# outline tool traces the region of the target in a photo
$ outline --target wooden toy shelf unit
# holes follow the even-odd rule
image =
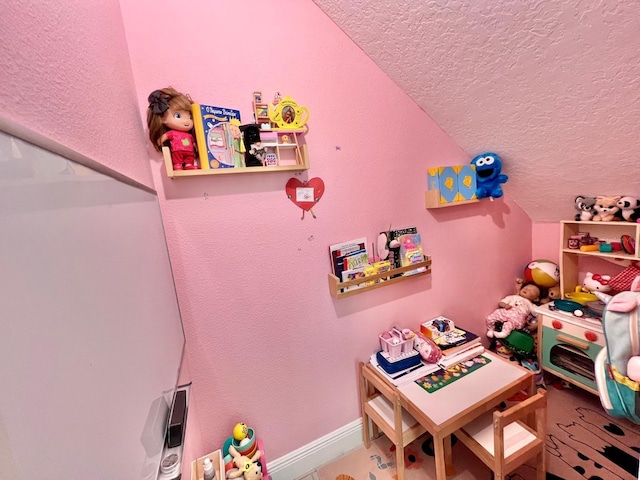
[[[334,275],[329,272],[328,279],[329,289],[332,297],[339,299],[362,293],[403,281],[426,275],[431,273],[431,257],[425,256],[423,261],[377,274],[342,282]],[[402,275],[392,278],[396,275],[415,270],[421,268],[426,270],[408,275]],[[382,280],[377,283],[374,282],[377,280]],[[347,288],[355,286],[359,288]]]
[[[640,223],[622,222],[565,221],[561,221],[560,268],[560,284],[562,296],[569,292],[573,292],[578,283],[579,267],[580,260],[589,257],[594,257],[610,261],[617,265],[626,266],[632,261],[640,260],[639,250],[640,246]],[[583,251],[578,248],[569,248],[569,239],[587,231],[590,236],[606,242],[621,242],[623,236],[632,240],[633,251],[622,250],[609,252],[600,251],[596,249],[589,251]]]

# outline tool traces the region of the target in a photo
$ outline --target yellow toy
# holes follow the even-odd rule
[[[306,124],[309,118],[309,111],[307,107],[298,105],[292,97],[286,96],[276,105],[268,105],[268,116],[272,124],[276,126],[276,129],[289,130],[306,130]]]
[[[246,438],[248,434],[248,428],[246,424],[242,423],[237,423],[239,424],[236,424],[233,430],[233,438],[237,441],[239,442]]]

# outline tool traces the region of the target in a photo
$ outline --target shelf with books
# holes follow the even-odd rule
[[[393,269],[377,274],[342,282],[336,275],[329,273],[328,278],[329,289],[332,297],[339,299],[362,293],[386,286],[426,275],[431,273],[431,257],[425,256],[423,261],[410,265]],[[417,270],[421,270],[416,273],[408,275],[402,275],[404,273]],[[376,279],[381,281],[376,283]]]
[[[194,123],[194,136],[196,140],[199,168],[194,170],[174,170],[169,148],[163,147],[162,151],[167,175],[172,178],[227,174],[259,173],[284,171],[293,172],[309,170],[308,150],[304,138],[307,129],[305,125],[292,124],[283,126],[273,125],[267,121],[254,124],[242,125],[240,111],[231,108],[194,103],[192,107],[192,115]]]
[[[243,167],[231,168],[209,169],[187,170],[180,170],[174,171],[171,160],[171,155],[168,147],[163,147],[163,154],[167,175],[168,177],[172,178],[215,175],[244,174],[251,173],[281,172],[286,171],[292,172],[309,170],[309,163],[307,145],[300,145],[299,149],[300,155],[300,163],[289,165],[266,166],[258,167]]]

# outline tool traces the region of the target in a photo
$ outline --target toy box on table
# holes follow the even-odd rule
[[[381,350],[376,354],[379,365],[382,369],[390,375],[414,366],[420,364],[421,358],[419,353],[414,347],[415,333],[409,330],[402,331],[394,327],[394,328],[379,335]]]
[[[443,316],[439,316],[421,324],[420,332],[427,338],[436,339],[444,335],[449,332],[453,331],[455,326],[453,320],[447,318]]]

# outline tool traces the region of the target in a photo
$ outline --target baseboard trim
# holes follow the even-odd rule
[[[268,473],[272,480],[290,480],[299,478],[330,461],[363,445],[362,434],[362,419],[357,420],[286,455],[268,463]]]

